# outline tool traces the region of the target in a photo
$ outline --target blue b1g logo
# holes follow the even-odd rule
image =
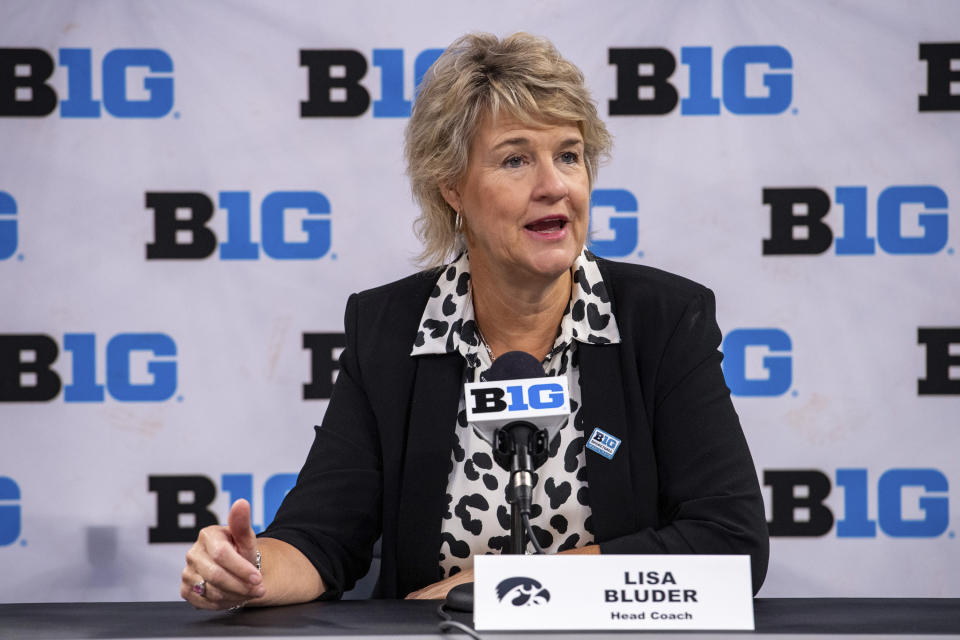
[[[260,205],[260,243],[254,242],[250,191],[225,191],[219,193],[219,207],[226,211],[227,238],[221,242],[209,225],[214,215],[213,199],[201,192],[146,192],[146,206],[154,212],[154,241],[146,246],[147,260],[195,260],[208,258],[215,253],[219,243],[219,259],[224,260],[257,260],[260,256],[260,247],[268,257],[280,260],[314,260],[326,256],[331,246],[331,205],[325,195],[316,191],[275,191],[268,194]],[[302,240],[287,239],[287,232],[300,213],[299,231],[304,235]]]
[[[733,396],[778,396],[788,392],[792,383],[792,342],[790,337],[784,330],[773,328],[756,328],[754,329],[736,329],[729,332],[724,339],[722,348],[724,355],[722,366],[725,380]],[[748,372],[748,353],[754,350],[764,350],[772,355],[766,355],[761,359],[763,372]]]
[[[588,249],[597,256],[609,258],[618,258],[632,255],[638,246],[638,221],[637,217],[638,203],[634,194],[625,189],[595,189],[591,195],[590,232],[588,242]],[[597,213],[598,209],[602,211],[611,210],[610,216],[606,216],[605,225],[598,224],[600,217]]]
[[[525,412],[531,410],[550,410],[562,408],[566,402],[566,395],[564,387],[557,383],[540,383],[499,387],[495,383],[485,384],[478,384],[468,390],[471,400],[471,413],[476,414],[510,412]],[[506,398],[509,394],[509,405]]]
[[[609,63],[616,66],[617,97],[609,101],[609,115],[661,115],[669,113],[680,103],[682,115],[720,115],[722,105],[730,113],[741,115],[769,115],[783,113],[790,107],[793,97],[793,60],[789,51],[781,46],[737,46],[728,50],[722,59],[719,96],[714,95],[713,48],[708,46],[681,47],[681,63],[689,68],[689,83],[687,95],[681,100],[677,88],[670,80],[677,66],[676,56],[665,48],[609,48]],[[749,70],[752,66],[763,70],[760,87],[751,87]]]
[[[887,469],[880,474],[874,490],[866,468],[842,468],[836,470],[835,485],[843,488],[837,516],[825,503],[833,488],[830,477],[819,469],[767,470],[763,471],[763,483],[771,488],[771,505],[768,524],[770,536],[810,537],[827,535],[836,524],[835,534],[840,538],[876,538],[879,530],[891,538],[936,538],[949,532],[949,481],[941,470],[930,468],[901,468]],[[873,510],[877,517],[869,516]]]
[[[6,260],[13,256],[16,252],[18,244],[18,230],[17,221],[15,217],[17,213],[17,204],[14,198],[8,192],[0,191],[0,260]]]
[[[173,62],[168,52],[158,49],[114,49],[105,54],[100,65],[102,84],[102,99],[94,99],[94,55],[90,48],[65,48],[59,50],[59,65],[67,70],[67,96],[60,101],[60,116],[64,118],[101,118],[101,105],[111,115],[118,118],[160,118],[171,112],[174,101]],[[56,91],[47,82],[55,71],[54,58],[45,50],[33,48],[2,48],[0,52],[0,116],[47,116],[56,109],[58,98]],[[128,87],[128,76],[137,72],[145,74],[138,88]],[[130,94],[145,94],[146,97],[134,97]]]
[[[217,495],[217,487],[212,479],[203,475],[174,476],[170,475],[151,475],[148,479],[148,490],[156,493],[157,507],[156,526],[149,529],[149,543],[194,542],[203,527],[218,524],[219,518],[210,508]],[[268,477],[263,486],[263,515],[262,524],[252,524],[254,531],[258,533],[271,523],[284,498],[296,483],[297,473],[279,473]],[[228,494],[230,503],[242,498],[250,502],[252,513],[255,507],[253,475],[248,473],[222,474],[221,489]]]
[[[177,381],[176,344],[170,336],[160,333],[123,333],[113,336],[106,344],[106,384],[98,383],[96,376],[97,360],[96,335],[84,333],[69,333],[64,335],[63,350],[71,352],[72,366],[72,379],[64,389],[64,402],[104,402],[105,390],[115,400],[123,402],[160,402],[171,398],[176,393]],[[0,334],[0,402],[44,402],[52,400],[58,395],[63,385],[61,378],[51,367],[59,355],[58,345],[52,337],[41,334]],[[146,364],[146,372],[135,372],[131,366],[132,355],[144,352],[152,356]]]
[[[830,226],[826,220],[831,208],[830,194],[816,187],[763,188],[763,203],[770,206],[770,237],[763,240],[762,251],[764,255],[810,255],[826,253],[832,245],[837,255],[874,255],[878,247],[885,253],[896,255],[934,255],[947,247],[949,232],[948,196],[944,190],[934,185],[894,185],[881,190],[876,201],[876,236],[869,234],[870,202],[866,186],[836,186],[834,200],[843,213],[842,231]],[[905,233],[903,229],[909,225],[917,227],[917,231]],[[835,230],[839,232],[834,243]]]
[[[21,498],[20,488],[12,478],[0,476],[0,547],[11,545],[19,538],[21,531],[21,508],[19,502]]]
[[[359,51],[347,49],[332,50],[300,50],[300,65],[308,68],[308,99],[301,103],[301,117],[359,117],[368,110],[371,102],[370,91],[359,82],[367,75],[368,59]],[[373,102],[373,117],[378,118],[405,118],[410,116],[412,103],[406,96],[404,51],[400,49],[373,49],[372,64],[380,69],[380,97]],[[409,95],[413,95],[429,68],[442,53],[444,49],[426,49],[417,54],[413,64],[413,88]]]

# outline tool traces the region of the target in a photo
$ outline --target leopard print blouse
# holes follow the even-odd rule
[[[580,379],[577,343],[620,343],[620,335],[600,271],[593,255],[584,249],[575,261],[570,301],[561,321],[559,334],[542,365],[547,376],[567,376],[570,395],[571,418],[549,445],[549,459],[534,474],[534,503],[530,525],[545,552],[554,553],[594,542],[586,476],[585,441],[587,435],[580,412]],[[447,508],[443,517],[441,544],[438,555],[441,578],[472,568],[474,554],[498,553],[509,547],[511,514],[504,494],[510,475],[493,462],[491,446],[467,423],[462,389],[446,491]],[[411,355],[459,353],[466,363],[463,382],[476,382],[492,364],[475,325],[468,253],[463,254],[443,271],[427,303]]]

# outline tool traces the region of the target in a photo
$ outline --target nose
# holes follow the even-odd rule
[[[567,197],[569,190],[565,177],[561,171],[551,159],[547,159],[549,160],[537,163],[536,181],[532,195],[533,199],[538,200],[544,200],[548,202],[555,202]]]

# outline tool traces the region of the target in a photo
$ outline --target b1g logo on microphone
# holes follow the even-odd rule
[[[219,207],[226,212],[226,240],[219,243],[219,259],[224,260],[258,260],[261,246],[265,255],[278,260],[315,260],[327,256],[331,247],[331,206],[325,195],[316,191],[274,191],[265,196],[260,206],[260,234],[259,243],[254,240],[251,207],[251,194],[247,191],[223,191],[218,196]],[[218,237],[210,225],[214,215],[213,199],[201,192],[146,192],[146,207],[154,212],[154,241],[146,245],[146,260],[200,260],[212,256],[218,247]]]
[[[591,195],[590,212],[590,231],[587,244],[590,251],[598,256],[608,258],[620,258],[633,255],[638,246],[638,203],[634,194],[625,189],[595,189]]]
[[[67,70],[67,96],[60,101],[60,118],[101,118],[101,105],[111,116],[119,118],[162,118],[172,111],[174,102],[173,62],[169,54],[159,49],[114,49],[105,54],[100,65],[102,90],[101,100],[94,99],[94,54],[91,48],[63,48],[58,51],[58,64]],[[45,50],[34,48],[1,48],[0,53],[0,116],[43,117],[54,113],[58,102],[57,91],[48,83],[55,70],[54,57]]]
[[[21,508],[20,503],[21,495],[19,485],[11,478],[0,475],[0,547],[12,545],[21,535]]]
[[[570,414],[567,380],[565,376],[545,377],[474,383],[469,383],[464,386],[468,422],[482,422],[488,424],[502,423],[499,427],[516,420],[529,420],[559,416],[566,416]]]
[[[6,192],[0,190],[0,260],[5,260],[10,258],[15,255],[18,245],[18,226],[16,218],[17,210],[17,204],[13,196]]]
[[[787,392],[792,384],[792,342],[790,337],[783,329],[773,328],[742,328],[732,330],[725,335],[722,347],[724,358],[722,362],[723,373],[727,385],[734,396],[779,396]]]
[[[763,203],[770,206],[770,237],[762,241],[762,255],[809,255],[826,253],[833,245],[837,255],[874,255],[877,244],[885,253],[899,255],[931,255],[941,252],[948,244],[948,196],[941,188],[930,185],[900,185],[886,188],[879,195],[876,202],[875,237],[869,233],[868,194],[866,186],[842,186],[835,189],[835,201],[843,210],[843,234],[834,241],[834,232],[825,220],[832,207],[828,192],[815,187],[763,188]],[[953,253],[953,248],[948,248],[947,253]]]
[[[371,105],[371,93],[361,82],[366,75],[369,67],[367,58],[359,51],[348,49],[300,50],[300,65],[308,68],[308,96],[306,101],[301,102],[300,117],[355,117],[363,115]],[[373,101],[373,118],[405,118],[411,115],[412,98],[429,68],[442,53],[444,49],[426,49],[417,54],[413,63],[413,82],[409,89],[405,80],[405,55],[403,49],[373,49],[372,62],[380,71],[380,97]]]
[[[71,354],[71,382],[64,387],[60,375],[51,368],[60,353],[57,343],[52,337],[42,334],[16,334],[0,335],[0,402],[46,402],[54,399],[63,387],[65,403],[104,402],[106,391],[114,400],[122,402],[163,402],[175,394],[177,386],[176,344],[170,336],[160,333],[123,333],[113,336],[107,343],[105,353],[105,384],[97,382],[97,340],[94,333],[67,333],[63,339],[63,348]]]
[[[920,43],[919,48],[919,59],[926,62],[927,74],[926,93],[918,97],[918,108],[920,112],[955,111],[960,111],[960,93],[951,90],[955,87],[960,86],[960,41],[950,43]]]
[[[840,519],[836,521],[836,536],[842,538],[876,538],[878,527],[887,536],[895,538],[935,538],[947,533],[949,526],[949,482],[942,471],[929,468],[905,468],[889,469],[881,474],[873,492],[866,468],[836,469],[835,482],[843,488]],[[834,513],[824,503],[831,493],[830,477],[820,470],[764,470],[763,484],[769,486],[771,502],[769,528],[770,536],[814,537],[827,535],[834,526]],[[874,519],[870,517],[871,510],[877,515]],[[951,531],[947,535],[952,538],[955,534]]]
[[[708,46],[681,47],[680,62],[688,68],[688,90],[682,100],[676,85],[670,81],[677,67],[676,55],[664,48],[609,48],[609,63],[616,66],[617,97],[608,102],[609,116],[663,115],[673,111],[679,102],[681,116],[721,115],[722,107],[730,113],[740,115],[774,115],[787,111],[793,101],[793,59],[789,51],[781,46],[739,46],[731,48],[723,55],[719,79],[714,74],[714,49]],[[719,96],[714,95],[715,79],[722,90]]]
[[[193,542],[203,527],[219,524],[220,520],[210,508],[217,495],[217,488],[213,480],[203,475],[150,475],[148,479],[148,490],[156,493],[157,507],[156,526],[149,529],[149,543],[162,543]],[[263,507],[261,524],[252,524],[254,531],[258,533],[271,523],[283,499],[296,483],[297,473],[279,473],[270,476],[264,483],[262,491]],[[229,497],[228,505],[240,499],[245,499],[250,503],[252,514],[256,504],[254,500],[254,476],[248,473],[222,474],[220,487]]]

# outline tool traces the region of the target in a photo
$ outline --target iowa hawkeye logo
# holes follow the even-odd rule
[[[546,604],[550,599],[550,594],[548,590],[543,588],[541,583],[534,579],[526,577],[511,577],[500,582],[496,588],[497,597],[500,602],[508,602],[514,606],[520,607]]]

